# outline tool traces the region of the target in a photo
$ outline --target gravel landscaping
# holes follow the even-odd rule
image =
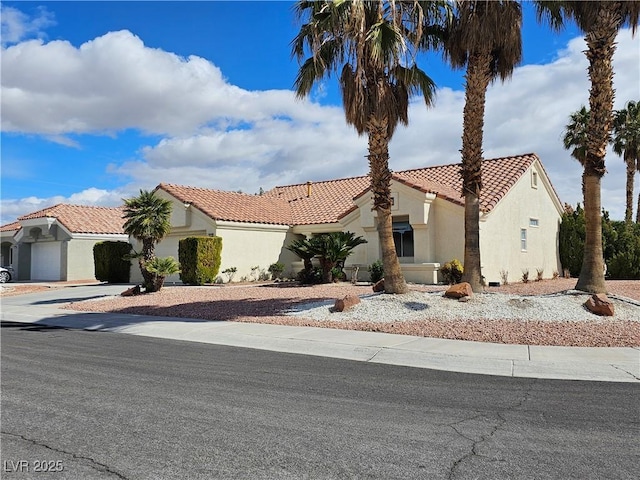
[[[287,284],[208,286],[202,287],[166,286],[160,292],[132,297],[112,297],[69,304],[65,308],[86,311],[112,312],[193,318],[205,321],[236,321],[360,330],[486,342],[538,345],[586,346],[640,346],[640,281],[609,281],[607,286],[616,310],[615,317],[599,317],[587,311],[583,305],[589,295],[572,290],[576,279],[557,279],[489,288],[486,293],[476,295],[466,303],[442,297],[445,286],[412,286],[412,293],[400,296],[372,293],[371,286],[354,286],[348,283],[311,286]],[[362,302],[347,312],[331,312],[334,301],[347,295],[358,295]]]

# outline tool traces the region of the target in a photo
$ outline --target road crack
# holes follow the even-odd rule
[[[489,440],[507,423],[507,419],[503,415],[519,408],[527,402],[530,396],[533,385],[538,381],[534,379],[522,396],[518,401],[502,410],[494,413],[495,420],[487,433],[475,437],[465,434],[460,428],[461,425],[479,419],[491,419],[491,415],[480,414],[446,425],[461,437],[471,442],[471,446],[468,452],[453,462],[448,474],[447,479],[452,480],[456,478],[456,470],[465,462],[471,458],[476,457],[489,458],[477,452],[481,444]],[[500,462],[505,460],[497,458],[492,460]]]
[[[75,459],[89,462],[89,466],[95,470],[113,475],[124,480],[129,480],[128,478],[104,464],[97,461],[93,458],[79,455],[75,453],[56,448],[33,439],[28,438],[21,434],[18,434],[1,430],[0,434],[5,435],[20,439],[33,445],[40,446],[57,453],[70,456]]]

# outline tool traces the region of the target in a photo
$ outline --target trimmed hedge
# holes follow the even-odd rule
[[[100,281],[111,283],[130,283],[130,275],[131,261],[126,257],[131,251],[132,247],[128,242],[118,241],[103,241],[95,244],[93,248],[95,278]]]
[[[179,241],[178,255],[181,268],[180,278],[185,284],[196,285],[202,285],[206,283],[213,283],[218,275],[221,262],[222,241],[222,237],[187,237]]]

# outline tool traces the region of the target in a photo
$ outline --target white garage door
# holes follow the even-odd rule
[[[42,243],[36,243],[32,244],[31,253],[31,280],[37,280],[55,281],[60,280],[61,250],[61,242],[44,242]]]

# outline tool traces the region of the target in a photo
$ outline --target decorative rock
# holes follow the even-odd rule
[[[125,297],[139,295],[141,294],[141,289],[139,285],[135,285],[137,286],[128,289],[121,293],[121,296]]]
[[[463,282],[458,284],[452,285],[444,294],[446,297],[459,299],[463,297],[473,297],[473,291],[471,285],[467,282]]]
[[[385,289],[384,284],[384,278],[383,278],[377,282],[373,285],[373,291],[376,292],[384,292]]]
[[[334,312],[342,312],[351,308],[361,302],[360,298],[354,295],[348,295],[343,298],[336,300],[334,306]]]
[[[587,309],[593,313],[597,315],[606,316],[614,316],[615,310],[614,306],[610,299],[604,294],[594,294],[584,304]]]

